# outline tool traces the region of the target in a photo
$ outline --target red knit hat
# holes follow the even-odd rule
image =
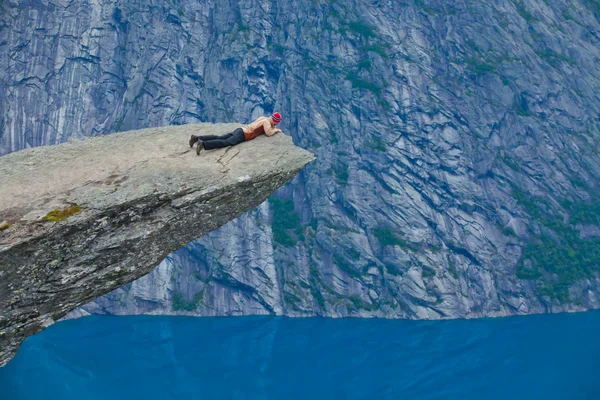
[[[272,120],[277,124],[281,121],[281,116],[279,112],[275,112],[272,116]]]

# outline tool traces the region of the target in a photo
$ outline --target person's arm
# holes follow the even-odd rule
[[[279,129],[272,127],[268,119],[266,119],[263,121],[263,125],[264,131],[266,136],[272,136],[277,133],[282,131]]]

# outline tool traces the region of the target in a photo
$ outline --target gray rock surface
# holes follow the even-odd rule
[[[292,178],[314,158],[312,154],[294,146],[290,137],[280,133],[268,138],[264,136],[234,147],[203,152],[200,157],[187,145],[190,134],[225,134],[239,125],[230,124],[190,124],[185,126],[146,129],[16,152],[0,158],[0,221],[7,221],[0,234],[0,367],[7,362],[24,339],[50,325],[77,307],[149,272],[170,253],[196,238],[213,230],[260,204],[279,187]],[[61,218],[56,211],[65,211]]]
[[[585,270],[570,260],[567,246],[574,226],[582,226],[575,253],[585,255],[596,250],[593,203],[600,195],[600,28],[598,3],[590,0],[408,1],[206,1],[12,1],[2,2],[0,38],[0,153],[64,141],[71,137],[100,135],[127,129],[202,121],[246,121],[278,109],[283,115],[282,128],[301,146],[316,154],[318,159],[267,203],[168,257],[153,273],[85,306],[79,313],[167,313],[201,315],[274,314],[419,318],[477,317],[580,310],[600,307],[598,263],[589,261]],[[529,274],[528,269],[544,253],[558,256]],[[544,237],[554,244],[535,254]]]

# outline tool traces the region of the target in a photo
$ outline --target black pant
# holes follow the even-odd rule
[[[197,138],[203,142],[204,149],[208,150],[225,147],[232,146],[239,144],[245,141],[245,137],[242,128],[238,128],[232,132],[222,136],[210,135],[200,136]]]

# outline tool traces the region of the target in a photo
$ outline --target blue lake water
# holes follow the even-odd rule
[[[15,358],[4,368],[0,369],[0,399],[289,399],[600,399],[600,311],[576,314],[544,315],[481,320],[417,321],[366,319],[296,319],[269,317],[192,318],[188,317],[140,316],[121,317],[97,316],[59,323],[26,341]]]

